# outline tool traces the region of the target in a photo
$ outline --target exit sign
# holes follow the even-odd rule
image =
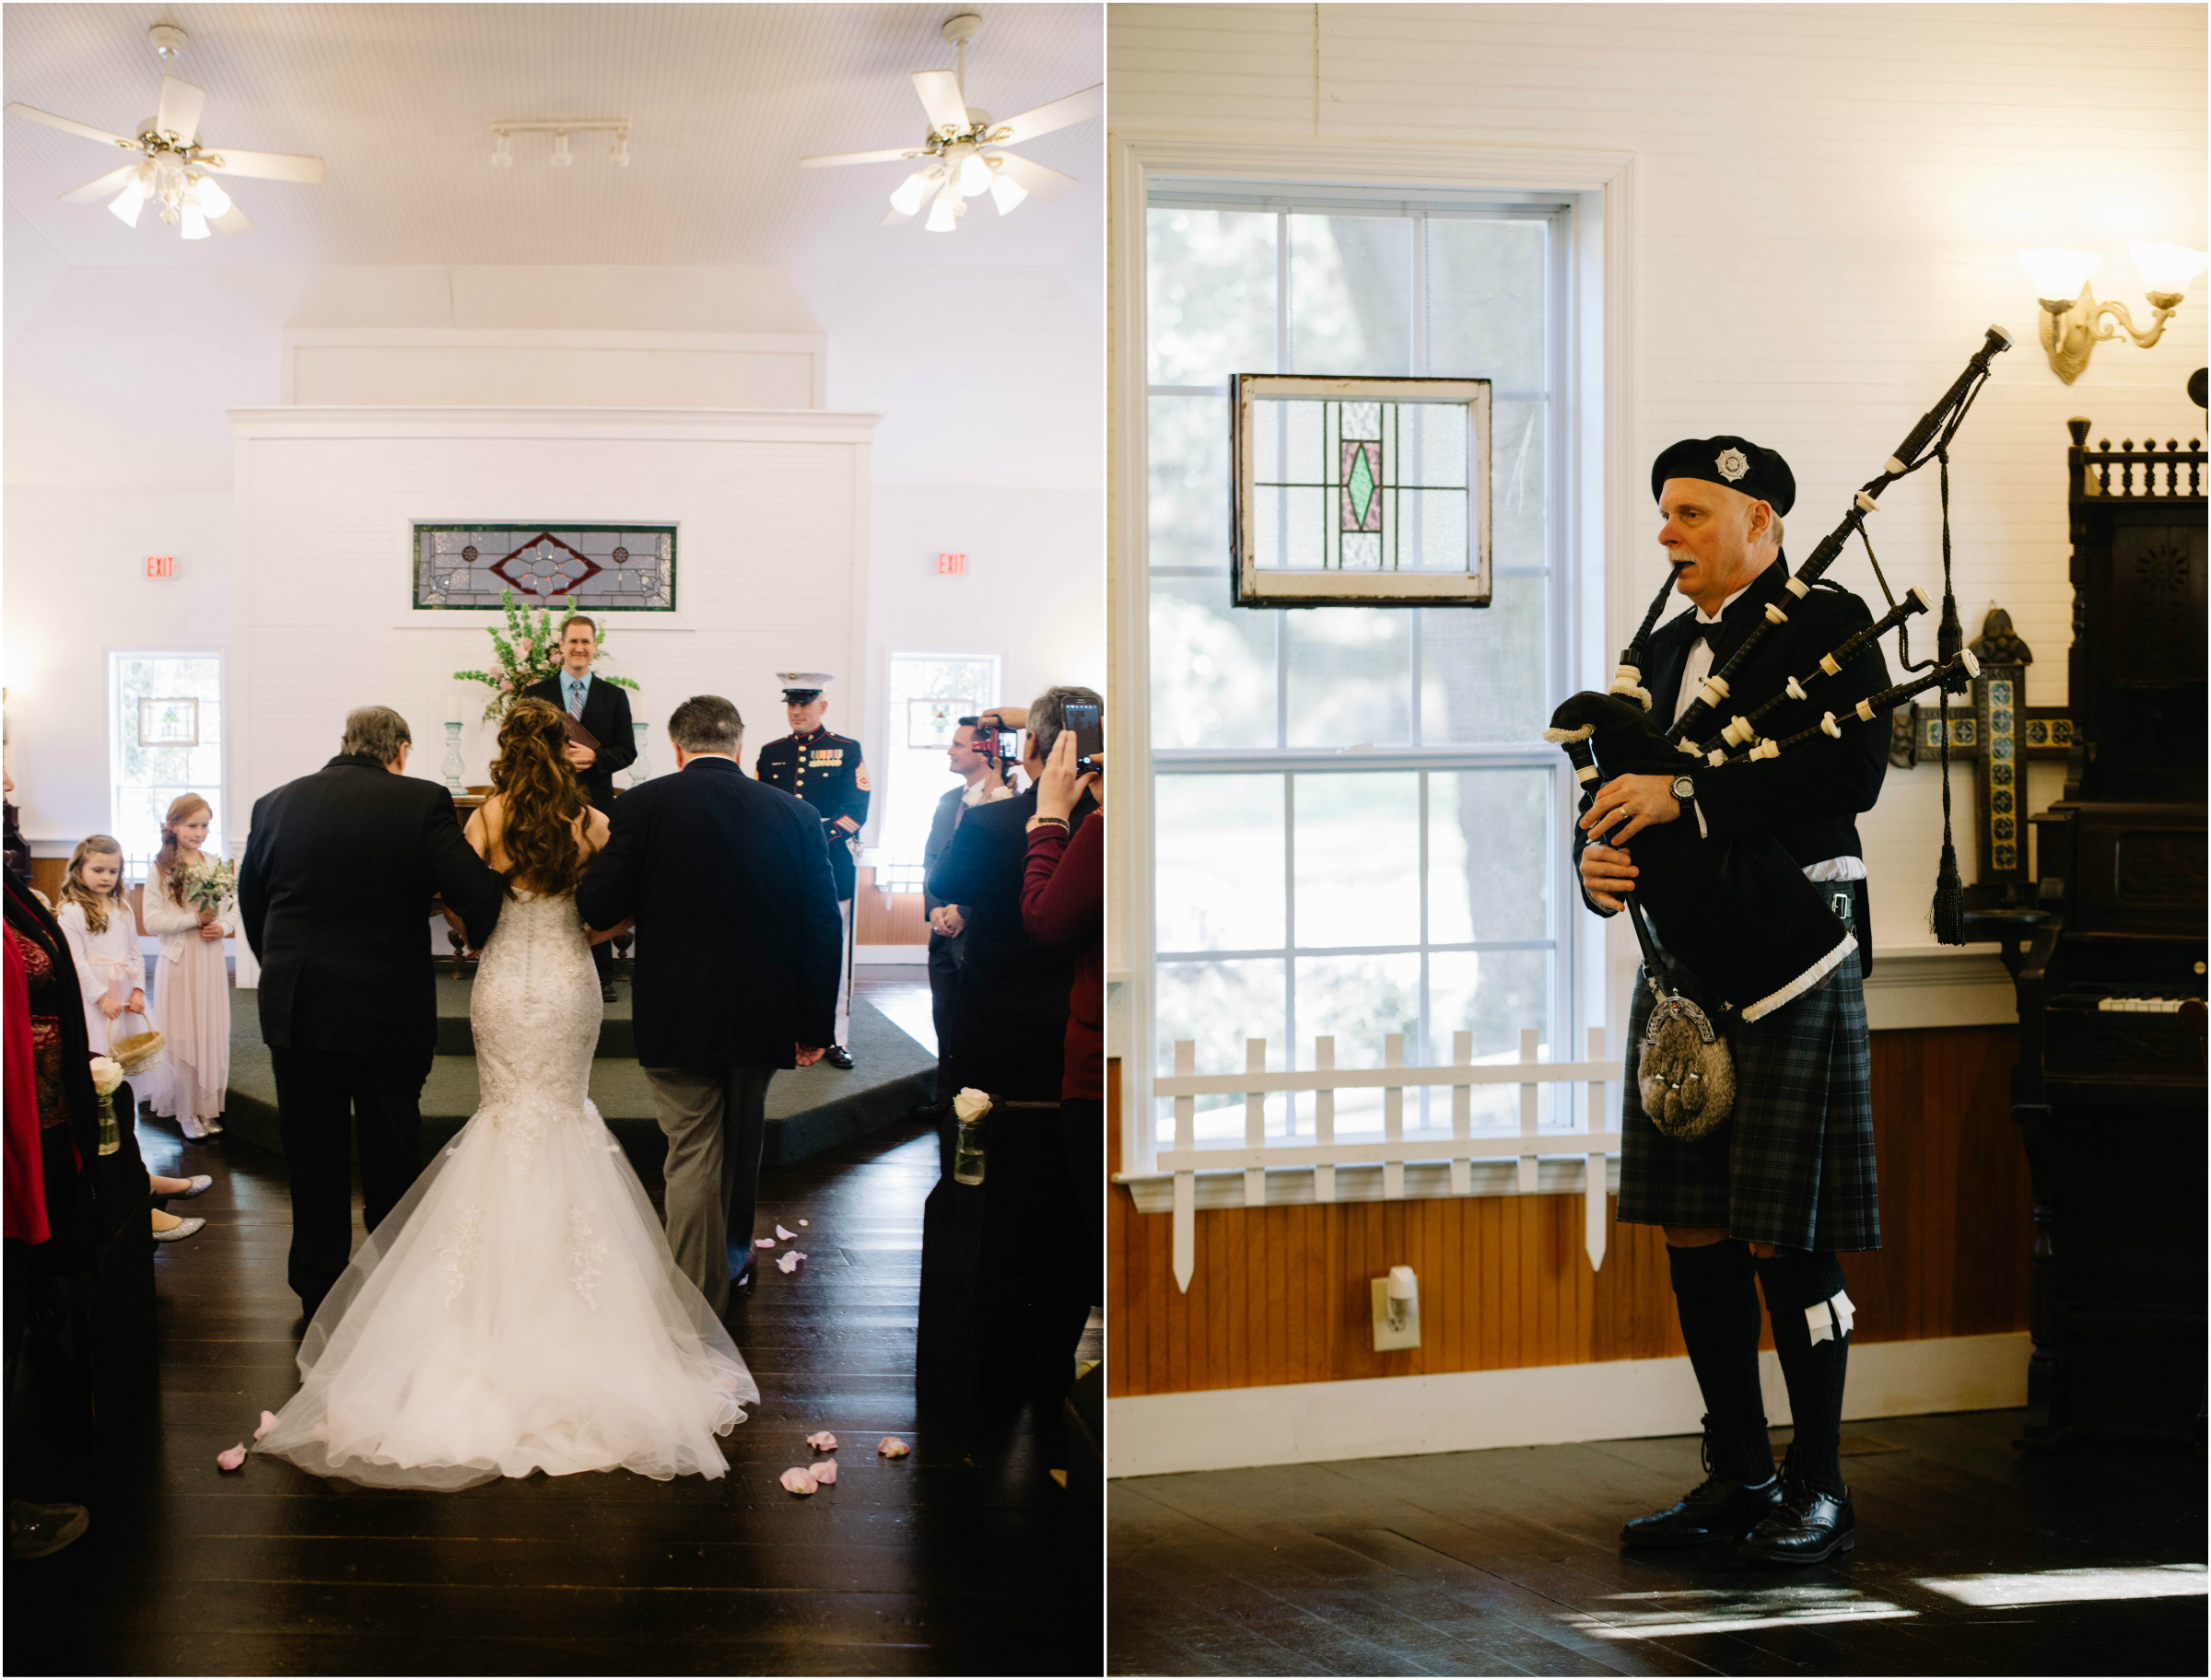
[[[935,571],[938,576],[965,576],[966,554],[940,553],[936,556]]]
[[[149,555],[145,558],[146,576],[150,578],[174,578],[177,575],[177,561],[175,555]]]

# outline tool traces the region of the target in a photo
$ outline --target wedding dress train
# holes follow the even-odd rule
[[[727,1472],[718,1439],[742,1420],[759,1392],[736,1348],[695,1285],[674,1267],[661,1224],[626,1157],[585,1092],[602,1014],[598,982],[571,895],[519,895],[508,903],[480,962],[471,1003],[482,1105],[357,1254],[313,1319],[298,1356],[303,1384],[257,1447],[317,1474],[384,1488],[457,1488],[505,1476],[626,1468],[656,1479]]]

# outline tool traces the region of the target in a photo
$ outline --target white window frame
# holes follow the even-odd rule
[[[1118,468],[1108,511],[1116,581],[1108,627],[1114,640],[1116,793],[1108,804],[1109,843],[1121,863],[1112,871],[1108,915],[1109,1029],[1122,1072],[1122,1175],[1155,1172],[1154,898],[1152,851],[1153,761],[1150,720],[1148,504],[1148,213],[1155,186],[1184,182],[1293,183],[1300,201],[1335,188],[1514,195],[1571,205],[1575,233],[1568,266],[1564,346],[1573,424],[1555,515],[1566,567],[1565,623],[1552,627],[1565,688],[1598,685],[1606,648],[1626,633],[1635,611],[1626,586],[1634,527],[1632,351],[1634,164],[1631,154],[1531,149],[1176,137],[1117,139],[1111,144],[1111,454]],[[1553,1022],[1554,1059],[1564,1060],[1587,1029],[1622,1021],[1634,962],[1626,940],[1584,916],[1562,945],[1559,963],[1572,974],[1569,1011]],[[1296,768],[1270,752],[1267,768]]]
[[[232,785],[236,723],[231,661],[226,649],[215,647],[163,647],[132,643],[103,648],[105,687],[103,711],[107,717],[107,756],[110,762],[108,832],[120,834],[117,803],[123,785],[121,735],[125,721],[119,716],[118,696],[121,660],[131,659],[212,659],[216,661],[223,729],[219,748],[218,794],[225,827],[211,835],[212,848],[219,855],[236,858],[242,850],[230,837],[244,833],[246,816],[234,809]]]

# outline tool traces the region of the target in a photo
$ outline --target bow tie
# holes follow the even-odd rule
[[[1724,614],[1721,620],[1708,624],[1699,621],[1694,622],[1690,642],[1703,642],[1716,655],[1718,641],[1726,627]]]

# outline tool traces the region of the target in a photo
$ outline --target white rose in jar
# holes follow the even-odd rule
[[[122,1085],[124,1076],[123,1068],[110,1057],[102,1056],[90,1057],[90,1068],[96,1093],[103,1097],[111,1095]]]
[[[953,1106],[955,1116],[962,1122],[971,1122],[978,1119],[989,1112],[993,1102],[989,1094],[974,1088],[963,1088],[955,1096]]]

